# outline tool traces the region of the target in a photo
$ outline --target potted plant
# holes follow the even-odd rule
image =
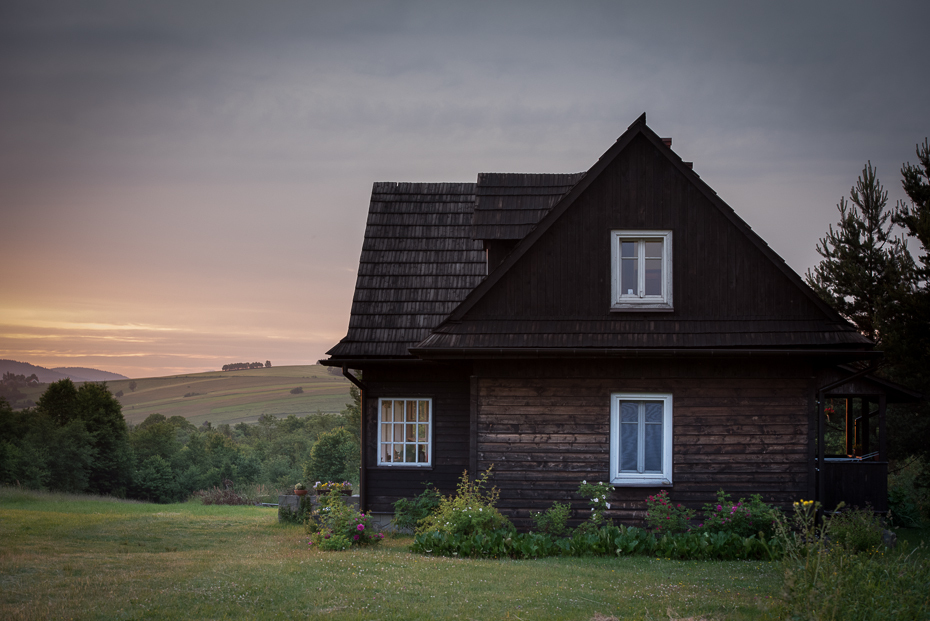
[[[298,482],[294,487],[294,491],[295,495],[302,496],[306,495],[308,492],[305,485],[301,482]]]
[[[350,482],[346,481],[342,482],[342,483],[330,481],[324,482],[317,481],[313,488],[318,496],[330,493],[345,495],[351,495],[352,491],[352,486]]]

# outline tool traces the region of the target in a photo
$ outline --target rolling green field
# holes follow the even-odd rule
[[[335,375],[326,367],[318,365],[304,365],[232,371],[221,371],[142,379],[110,381],[106,383],[112,393],[124,392],[119,398],[126,423],[138,424],[151,414],[159,413],[167,417],[181,416],[198,426],[209,420],[213,426],[225,423],[232,425],[242,422],[255,422],[261,415],[268,414],[281,418],[291,415],[300,417],[318,412],[339,413],[350,400],[349,390],[350,384],[341,374]],[[26,396],[37,402],[48,385],[39,385]],[[299,386],[305,391],[300,395],[289,392]],[[136,390],[131,391],[129,386],[135,380]]]
[[[206,506],[193,503],[157,505],[0,488],[0,619],[403,619],[521,619],[546,620],[635,619],[759,619],[780,590],[780,573],[776,562],[690,562],[642,557],[606,558],[557,558],[523,561],[429,557],[408,552],[409,538],[386,539],[382,546],[339,552],[308,550],[303,527],[278,524],[274,508]]]
[[[308,365],[221,372],[223,371],[154,378],[112,381],[107,384],[113,393],[124,392],[120,398],[126,423],[139,424],[150,414],[159,413],[167,417],[179,415],[198,426],[209,420],[214,426],[225,423],[232,425],[242,422],[254,422],[262,415],[269,414],[281,418],[292,414],[300,417],[318,412],[339,413],[349,401],[349,381],[340,375],[333,375],[326,366]],[[291,390],[297,387],[303,388],[303,394],[291,394]],[[134,391],[130,391],[129,384],[134,380],[137,385]]]

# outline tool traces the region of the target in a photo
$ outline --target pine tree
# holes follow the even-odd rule
[[[842,197],[837,207],[841,217],[835,229],[831,224],[825,237],[819,240],[816,249],[823,259],[814,269],[807,272],[806,281],[820,296],[854,324],[866,336],[876,341],[881,341],[885,313],[912,289],[914,280],[914,266],[902,240],[892,236],[892,211],[886,211],[888,196],[877,177],[876,171],[869,162],[850,191],[849,201]]]
[[[905,228],[908,236],[917,238],[922,247],[923,254],[919,257],[923,265],[920,275],[925,289],[930,278],[930,144],[926,138],[923,145],[917,145],[916,149],[919,165],[903,164],[901,171],[903,179],[902,184],[905,191],[914,204],[910,205],[899,202],[897,208],[897,212],[893,218],[895,222]]]

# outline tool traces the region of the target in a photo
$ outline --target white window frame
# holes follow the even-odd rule
[[[673,311],[672,260],[672,232],[668,230],[613,230],[611,234],[611,311]],[[643,242],[648,241],[662,241],[662,294],[648,296],[644,294],[645,269],[643,243],[638,244],[638,270],[639,290],[632,295],[623,293],[620,286],[621,274],[621,245],[623,241]]]
[[[671,393],[612,393],[610,407],[611,414],[610,435],[610,477],[612,485],[631,487],[651,487],[672,485],[673,459],[673,401]],[[656,473],[620,471],[620,405],[622,401],[663,401],[662,467],[661,472]],[[640,430],[640,447],[642,440],[644,431]]]
[[[384,397],[378,399],[377,422],[377,457],[376,462],[379,467],[425,468],[432,467],[433,447],[434,417],[432,398],[418,397]],[[409,425],[419,425],[424,423],[417,421],[410,423],[406,421],[402,423],[382,421],[383,409],[384,402],[399,402],[397,401],[407,402],[411,401],[428,403],[427,437],[425,442],[416,439],[412,442],[405,441],[398,443],[404,446],[411,445],[417,446],[425,445],[427,450],[426,462],[384,461],[384,444],[399,444],[391,439],[383,438],[384,426],[400,424]],[[406,457],[406,449],[401,453]]]

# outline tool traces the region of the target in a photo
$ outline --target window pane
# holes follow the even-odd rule
[[[645,429],[644,445],[645,453],[645,472],[661,472],[662,464],[662,424],[646,424]]]
[[[393,462],[403,462],[403,452],[402,454],[403,445],[394,444],[393,447]]]
[[[663,402],[651,401],[645,403],[645,423],[662,423],[663,417]]]
[[[636,257],[636,241],[621,241],[621,257]]]
[[[429,422],[429,401],[419,401],[419,422]]]
[[[392,439],[392,426],[389,424],[382,424],[381,429],[381,442],[390,442]]]
[[[403,442],[404,438],[404,424],[394,424],[394,433],[393,442]]]
[[[412,442],[416,441],[416,426],[412,424],[406,424],[405,427],[406,436],[405,437],[405,441]]]
[[[392,401],[383,401],[381,409],[381,420],[384,422],[391,422],[392,418]]]
[[[400,400],[395,400],[393,412],[394,412],[394,422],[402,422],[404,419],[404,401]]]
[[[621,422],[626,423],[638,423],[638,414],[639,406],[638,402],[621,402],[620,406],[621,414]]]
[[[620,471],[637,471],[638,435],[637,430],[639,425],[635,424],[620,424]]]
[[[638,295],[638,288],[637,259],[634,258],[630,259],[621,259],[621,281],[620,285],[621,291],[621,295]]]
[[[406,422],[415,422],[417,415],[417,401],[406,401]]]
[[[429,425],[421,424],[417,426],[418,431],[417,434],[417,441],[423,442],[427,440],[428,426]]]
[[[405,446],[405,463],[416,463],[416,444],[409,444]]]
[[[381,461],[385,463],[391,463],[391,444],[383,444],[381,454]]]
[[[423,444],[417,445],[418,449],[417,458],[417,463],[428,463],[427,447]]]
[[[645,295],[662,295],[662,264],[661,259],[645,259],[645,271],[644,275],[645,281]]]
[[[663,241],[645,241],[645,258],[662,258],[662,249]]]

